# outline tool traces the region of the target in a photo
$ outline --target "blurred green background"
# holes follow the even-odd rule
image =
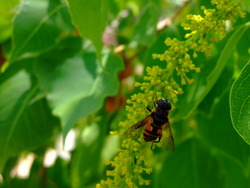
[[[0,171],[0,187],[54,187],[93,188],[102,179],[106,179],[105,172],[111,166],[105,166],[105,161],[114,158],[121,139],[108,133],[119,130],[119,122],[126,119],[125,102],[133,94],[139,92],[138,88],[134,88],[134,81],[142,81],[146,66],[157,66],[164,67],[166,63],[151,59],[153,53],[163,53],[167,48],[163,41],[168,37],[175,37],[180,40],[184,39],[185,32],[180,25],[188,14],[202,14],[200,6],[213,7],[208,0],[183,1],[163,0],[131,0],[127,1],[111,0],[21,0],[0,1]],[[250,2],[246,0],[238,1],[243,11],[247,13],[245,18],[237,18],[233,31],[228,31],[227,36],[223,41],[211,44],[211,57],[200,54],[194,61],[197,66],[201,68],[201,73],[191,72],[189,76],[195,79],[194,84],[183,86],[184,94],[180,95],[175,110],[170,112],[170,119],[176,144],[176,152],[167,152],[161,148],[155,148],[152,160],[153,173],[144,176],[152,181],[148,187],[157,188],[175,187],[218,188],[245,188],[250,186],[250,146],[249,112],[250,106],[249,99],[243,104],[241,99],[249,98],[250,84],[249,45],[250,39],[249,20]],[[232,124],[230,113],[237,121]],[[230,96],[231,86],[236,79],[235,83]],[[245,114],[242,119],[241,108]]]

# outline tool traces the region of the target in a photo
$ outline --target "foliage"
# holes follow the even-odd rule
[[[249,118],[250,104],[248,100],[249,96],[248,91],[249,91],[250,75],[250,67],[249,61],[244,68],[242,70],[239,77],[236,79],[232,86],[230,94],[230,105],[232,122],[235,128],[239,135],[241,135],[244,140],[249,144],[250,144],[249,135]]]
[[[249,42],[250,38],[249,19],[250,4],[245,1],[214,0],[210,2],[202,0],[192,2],[152,0],[146,1],[116,1],[94,0],[90,2],[75,0],[24,0],[18,1],[0,2],[1,11],[0,36],[0,145],[0,187],[170,187],[246,187],[250,184],[249,111]],[[132,125],[148,115],[145,105],[152,108],[154,100],[168,98],[173,106],[169,117],[176,145],[176,152],[165,151],[159,142],[152,151],[150,147],[151,143],[145,143],[142,137],[142,130],[136,131],[134,138],[122,138],[123,133]],[[23,158],[29,158],[31,164],[30,175],[23,179],[17,171]],[[53,151],[57,159],[49,165],[45,162]],[[74,145],[70,150],[66,147],[71,135]]]

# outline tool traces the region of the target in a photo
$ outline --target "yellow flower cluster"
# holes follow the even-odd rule
[[[181,85],[190,84],[194,81],[193,80],[188,78],[186,74],[191,70],[195,70],[196,72],[200,72],[200,68],[197,68],[193,63],[189,54],[190,48],[186,47],[186,41],[180,41],[175,38],[174,39],[166,38],[165,43],[168,47],[169,45],[169,50],[166,50],[164,54],[153,54],[153,58],[158,58],[162,61],[166,61],[167,63],[166,70],[169,70],[163,74],[167,74],[168,78],[171,78],[174,71],[175,69],[177,73],[177,75],[181,76]],[[197,55],[193,55],[193,57],[195,56]]]
[[[189,20],[189,23],[183,23],[182,25],[185,30],[190,30],[191,32],[185,35],[185,38],[189,38],[192,37],[189,41],[195,42],[196,40],[199,45],[192,49],[196,51],[206,52],[208,48],[208,40],[209,38],[209,42],[217,42],[221,40],[226,37],[226,20],[227,22],[228,20],[231,25],[236,21],[235,18],[239,13],[244,18],[244,14],[236,1],[228,0],[213,0],[210,2],[214,5],[216,5],[216,9],[208,9],[207,10],[205,6],[200,7],[202,11],[203,9],[204,17],[203,17],[199,15],[189,15],[187,16],[187,20]]]
[[[216,5],[216,9],[206,9],[203,5],[200,10],[203,10],[204,16],[198,15],[187,15],[188,22],[182,24],[184,30],[191,31],[185,35],[186,41],[180,41],[175,38],[167,38],[164,43],[170,48],[163,53],[165,54],[153,54],[153,58],[158,58],[162,61],[167,61],[167,70],[171,70],[171,74],[175,68],[177,75],[181,76],[181,85],[191,84],[194,80],[187,77],[187,73],[191,70],[195,70],[196,72],[200,72],[200,68],[197,68],[195,64],[193,64],[192,58],[197,58],[198,55],[197,52],[202,52],[208,55],[210,54],[210,43],[219,41],[226,37],[226,21],[230,21],[231,25],[235,22],[235,17],[240,14],[240,16],[244,16],[244,12],[241,12],[240,8],[236,2],[229,0],[212,0],[211,4]],[[168,74],[168,72],[163,73]],[[172,75],[169,75],[171,77]]]
[[[149,180],[145,180],[140,174],[145,173],[149,174],[152,172],[152,168],[148,167],[149,165],[149,161],[145,159],[151,155],[148,149],[147,148],[142,146],[141,143],[142,142],[139,137],[140,141],[136,141],[131,139],[125,139],[122,143],[122,147],[125,149],[120,149],[119,153],[118,154],[114,159],[113,161],[109,161],[105,164],[113,166],[114,170],[105,172],[107,176],[113,177],[114,178],[109,178],[105,181],[101,180],[100,184],[96,186],[97,188],[101,187],[122,188],[137,188],[138,186],[136,185],[149,185],[150,181]]]
[[[237,14],[243,15],[243,14],[237,4],[230,0],[212,0],[212,4],[217,8],[213,9],[206,9],[203,5],[201,8],[204,13],[204,17],[197,15],[188,15],[187,17],[188,23],[183,24],[184,29],[190,31],[186,36],[186,41],[180,41],[175,38],[173,39],[167,38],[164,43],[170,48],[162,54],[153,54],[153,58],[158,58],[162,61],[166,61],[166,68],[161,68],[158,66],[148,67],[146,68],[147,74],[144,78],[144,82],[135,84],[136,87],[140,87],[141,92],[132,96],[127,102],[129,104],[126,106],[127,114],[127,120],[119,124],[122,128],[120,132],[113,134],[118,134],[122,139],[122,145],[113,161],[108,161],[107,164],[112,166],[113,170],[107,172],[108,179],[97,184],[97,188],[103,187],[118,188],[135,188],[142,185],[148,185],[150,181],[144,179],[142,174],[147,173],[151,173],[152,169],[150,166],[152,156],[152,152],[150,149],[150,143],[145,143],[142,137],[142,131],[139,130],[132,133],[133,135],[124,138],[123,134],[129,127],[148,115],[148,113],[145,107],[155,101],[164,98],[168,98],[172,104],[178,101],[177,95],[183,93],[182,89],[179,84],[175,81],[173,74],[175,74],[181,77],[181,84],[191,84],[194,80],[187,77],[187,73],[193,70],[200,73],[200,68],[196,67],[192,60],[198,56],[198,52],[209,54],[210,49],[209,44],[211,42],[216,42],[223,39],[226,35],[226,21],[229,20],[233,23]]]
[[[153,66],[152,68],[147,66],[146,70],[147,72],[147,76],[144,76],[144,81],[146,82],[140,83],[136,83],[135,86],[140,87],[141,90],[148,95],[148,97],[144,99],[144,104],[164,98],[166,98],[168,95],[168,99],[174,103],[176,103],[178,99],[177,100],[177,95],[183,93],[182,89],[178,83],[174,80],[172,76],[170,76],[172,73],[173,68],[171,69],[165,68],[167,69],[163,69],[158,66]]]
[[[150,148],[151,143],[145,143],[143,139],[140,135],[142,135],[142,130],[140,130],[135,132],[131,132],[132,136],[124,139],[122,139],[121,149],[119,149],[118,154],[113,160],[106,163],[107,165],[111,165],[114,169],[111,171],[107,171],[106,175],[113,178],[108,178],[106,181],[102,180],[98,185],[97,183],[97,188],[104,187],[109,187],[114,188],[122,187],[135,188],[142,185],[149,185],[150,181],[143,178],[142,175],[144,173],[150,174],[152,170],[150,163],[152,158],[152,152]],[[143,92],[136,94],[134,94],[131,98],[127,100],[128,105],[126,107],[127,113],[127,120],[123,122],[120,122],[120,126],[123,127],[121,132],[112,134],[118,134],[123,137],[124,130],[128,130],[126,129],[148,115],[148,112],[144,106],[152,104],[156,100],[163,98],[168,95],[168,99],[174,102],[177,102],[177,95],[183,92],[179,85],[174,80],[172,77],[168,77],[166,73],[167,69],[162,69],[158,66],[154,66],[153,68],[147,67],[147,76],[144,77],[145,82],[141,83],[136,83],[135,85],[140,88]]]
[[[135,188],[142,185],[149,185],[150,181],[143,178],[141,174],[145,173],[150,174],[152,170],[150,163],[149,165],[152,153],[148,148],[151,146],[143,144],[143,137],[138,137],[139,133],[135,133],[136,139],[132,138],[133,136],[127,138],[122,140],[121,149],[119,149],[117,156],[111,161],[106,162],[107,165],[111,165],[114,169],[111,171],[107,171],[106,175],[113,178],[109,178],[105,181],[103,180],[95,187],[100,188],[98,187],[124,188]],[[132,96],[131,100],[126,101],[130,104],[126,108],[128,112],[127,117],[127,121],[119,123],[125,129],[118,133],[122,138],[125,130],[132,125],[137,122],[141,118],[146,116],[147,112],[144,105],[149,95],[142,94],[137,94]],[[144,160],[148,158],[150,160]],[[112,134],[117,134],[116,132]]]

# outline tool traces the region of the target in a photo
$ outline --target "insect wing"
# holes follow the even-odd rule
[[[166,148],[164,149],[171,151],[175,151],[175,147],[174,140],[171,129],[169,122],[168,121],[165,125],[163,132],[162,142],[164,147]]]
[[[135,131],[140,128],[144,126],[145,126],[145,125],[151,116],[150,115],[148,116],[142,120],[133,125],[129,128],[123,133],[123,138],[129,138],[134,137],[137,135],[133,133],[135,132]]]

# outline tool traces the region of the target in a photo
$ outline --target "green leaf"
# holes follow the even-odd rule
[[[107,0],[90,0],[92,1],[86,0],[68,0],[69,5],[69,9],[71,13],[72,18],[75,25],[79,30],[80,34],[84,37],[91,40],[96,49],[98,59],[101,61],[101,50],[103,45],[102,40],[102,35],[106,26],[107,23],[108,11],[109,8]]]
[[[0,86],[1,91],[0,96],[1,100],[0,101],[1,110],[0,111],[1,117],[0,115],[0,120],[3,121],[11,114],[12,110],[15,106],[17,103],[17,102],[21,97],[31,86],[31,85],[28,74],[23,70],[24,71],[20,71],[13,76],[8,78],[7,75],[5,79],[4,78],[5,75],[1,75],[0,80],[1,85]],[[15,93],[11,91],[15,91],[17,93]],[[5,99],[5,100],[2,99],[6,98]]]
[[[80,133],[85,136],[80,136],[80,141],[75,152],[74,152],[72,156],[71,173],[71,181],[72,187],[85,187],[92,182],[97,181],[98,181],[98,173],[100,165],[100,159],[102,148],[105,140],[105,135],[107,131],[105,126],[102,123],[101,127],[94,123],[84,129],[83,133]],[[88,155],[85,154],[88,153]]]
[[[152,2],[151,2],[147,4],[147,7],[143,7],[143,10],[139,18],[139,20],[135,27],[134,34],[134,35],[131,41],[134,42],[138,42],[139,44],[146,45],[150,45],[154,40],[156,36],[156,29],[155,25],[157,25],[157,22],[159,18],[159,12],[157,11],[159,8],[156,3]]]
[[[37,87],[32,85],[29,74],[23,69],[19,70],[12,67],[9,67],[4,74],[1,75],[0,80],[0,91],[1,89],[0,98],[0,148],[1,146],[0,155],[0,172],[2,171],[6,161],[10,157],[17,156],[21,151],[33,149],[44,144],[51,136],[55,125],[58,125],[58,121],[51,114],[47,104],[45,100],[32,101],[33,98],[37,91]],[[13,68],[15,70],[13,73]]]
[[[107,114],[103,107],[97,114],[94,114],[94,118],[98,116],[98,122],[94,121],[93,122],[93,118],[86,118],[80,123],[83,127],[79,134],[78,139],[78,143],[77,148],[72,155],[72,162],[70,167],[71,181],[71,187],[75,188],[82,187],[91,187],[90,184],[94,182],[98,182],[102,174],[101,174],[105,167],[105,161],[110,160],[114,155],[117,151],[116,149],[119,143],[117,136],[106,135],[109,134],[110,127],[113,122],[114,114]],[[88,155],[85,154],[88,153]]]
[[[220,181],[221,177],[221,169],[219,169],[219,165],[218,160],[195,139],[191,139],[184,142],[183,144],[179,145],[174,154],[172,154],[164,161],[162,170],[160,173],[161,176],[160,183],[161,186],[156,186],[162,188],[169,184],[172,188],[187,187],[194,187],[198,188],[202,187],[206,188],[213,187],[220,187],[221,183]]]
[[[237,134],[231,125],[230,121],[229,96],[230,90],[227,90],[226,94],[220,99],[211,96],[213,91],[203,100],[209,102],[204,103],[199,106],[199,112],[203,111],[205,107],[211,108],[215,102],[212,101],[218,101],[217,105],[213,109],[213,114],[208,117],[206,113],[197,115],[197,124],[199,132],[197,136],[200,143],[210,151],[219,161],[220,165],[219,169],[223,178],[219,181],[225,185],[220,187],[235,187],[236,184],[239,187],[246,187],[247,184],[249,184],[249,168],[250,152],[249,147]],[[225,85],[225,80],[220,78],[218,83],[221,87]]]
[[[67,162],[63,159],[59,157],[56,160],[55,164],[51,167],[46,169],[46,176],[49,181],[46,182],[46,187],[53,187],[53,185],[57,185],[59,187],[70,187],[69,184],[70,183],[69,179],[68,162]],[[39,184],[40,184],[44,181],[41,177]],[[34,177],[32,177],[36,179],[38,178]],[[34,175],[37,173],[33,173]]]
[[[199,105],[197,115],[195,119],[197,120],[197,126],[199,130],[199,137],[202,137],[202,141],[204,145],[208,145],[211,151],[217,152],[226,156],[243,168],[243,172],[250,168],[247,165],[249,159],[250,153],[249,146],[238,136],[233,127],[231,123],[230,117],[229,98],[230,89],[227,89],[225,94],[219,97],[215,97],[213,94],[214,90],[210,92],[204,100],[204,102]],[[225,79],[219,79],[218,87],[225,84]],[[212,112],[209,116],[204,109],[211,109]]]
[[[228,77],[232,77],[233,71],[232,66],[230,63],[223,71],[216,84],[196,110],[196,113],[193,113],[189,120],[184,120],[177,122],[173,122],[172,126],[174,129],[174,135],[176,143],[176,151],[168,155],[162,167],[162,170],[155,175],[156,178],[161,175],[157,182],[161,182],[162,187],[164,187],[164,180],[172,187],[231,187],[246,187],[249,183],[249,168],[250,152],[249,147],[237,134],[231,125],[230,121],[229,98],[229,90],[227,87]],[[207,109],[212,112],[208,113]],[[160,161],[158,165],[162,165]],[[177,181],[181,179],[183,181]],[[160,187],[159,185],[154,187]],[[214,181],[209,181],[211,179]]]
[[[167,181],[172,188],[183,187],[205,187],[209,188],[212,187],[216,188],[225,187],[229,188],[238,187],[246,187],[249,183],[249,168],[250,152],[249,147],[243,140],[238,137],[230,123],[228,100],[229,90],[227,93],[214,109],[214,114],[208,118],[207,114],[197,113],[197,116],[194,116],[190,122],[184,120],[182,128],[184,129],[181,138],[181,143],[180,143],[176,134],[174,134],[176,139],[176,152],[168,154],[163,164],[161,159],[158,165],[162,165],[162,169],[155,177],[160,176],[159,181],[161,186],[154,186],[157,187],[165,187]],[[201,112],[207,104],[199,105],[199,112]],[[207,95],[206,100],[212,101],[216,99]],[[175,124],[175,130],[181,128],[181,126]],[[213,105],[211,102],[209,108]],[[181,179],[183,181],[177,181]]]
[[[250,60],[242,70],[239,76],[235,81],[232,86],[230,96],[230,106],[231,118],[233,125],[235,129],[242,138],[250,145],[250,91]]]
[[[248,29],[244,34],[240,40],[239,41],[236,48],[236,52],[235,56],[237,57],[237,62],[235,62],[234,69],[234,75],[235,75],[234,79],[235,81],[235,77],[240,74],[241,71],[246,64],[249,60],[250,55],[249,50],[249,46],[247,42],[246,44],[246,41],[250,41],[250,29]]]
[[[118,90],[118,83],[117,74],[123,67],[121,59],[117,56],[110,53],[106,53],[103,58],[104,70],[100,67],[94,53],[86,53],[84,55],[80,54],[63,61],[55,61],[49,56],[39,60],[36,66],[36,71],[42,87],[44,89],[54,114],[61,118],[64,135],[69,131],[76,122],[78,120],[96,111],[101,108],[103,101],[105,97],[115,95]],[[53,62],[54,63],[44,63],[45,60]]]
[[[243,11],[247,11],[248,10],[249,12],[250,8],[250,1],[246,0],[240,0],[242,8],[243,8]]]
[[[15,61],[19,57],[21,57],[30,53],[37,53],[48,49],[56,43],[60,38],[60,33],[65,32],[72,32],[73,26],[71,25],[68,12],[66,11],[66,7],[57,0],[24,0],[20,12],[16,16],[14,20],[13,43],[13,47],[9,61],[11,62]]]
[[[14,0],[10,1],[0,1],[0,36],[0,42],[2,42],[6,40],[7,38],[11,37],[12,31],[12,20],[14,16],[14,8],[19,4],[19,0]]]
[[[209,70],[203,70],[205,71],[202,75],[202,72],[197,75],[193,84],[189,86],[187,86],[188,93],[186,93],[181,97],[179,102],[180,106],[177,107],[182,110],[179,110],[176,114],[181,117],[186,118],[193,112],[209,92],[212,88],[218,79],[222,72],[225,66],[233,53],[238,42],[249,27],[246,23],[245,25],[240,26],[232,35],[225,46],[221,53],[216,65],[212,71],[207,74]],[[212,61],[208,63],[212,63],[214,61]]]

